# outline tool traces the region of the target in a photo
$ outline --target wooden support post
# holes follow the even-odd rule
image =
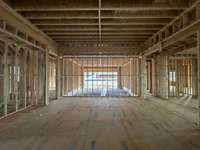
[[[178,67],[179,60],[176,59],[174,62],[175,62],[175,90],[176,88],[175,93],[176,91],[175,96],[178,97],[179,97],[179,81],[178,83],[179,79],[179,70],[178,69],[179,65]]]
[[[150,94],[151,92],[152,89],[151,88],[151,62],[149,59],[147,62],[147,89]]]
[[[197,67],[197,60],[198,59],[194,58],[192,60],[192,94],[193,98],[197,98],[197,90],[198,92],[197,81],[196,83],[197,79],[197,70],[198,72]]]
[[[184,68],[183,63],[184,65],[184,60],[181,60],[180,71],[181,72],[180,75],[181,73],[180,77],[181,85],[180,86],[180,90],[179,91],[181,92],[181,96],[184,96]]]
[[[181,70],[181,64],[180,60],[177,60],[177,73],[176,74],[177,78],[176,82],[177,84],[177,88],[176,86],[177,90],[177,94],[179,95],[177,95],[179,98],[180,94],[181,80],[181,73],[180,68]]]
[[[131,96],[133,96],[132,93],[132,59],[130,60],[129,71],[129,90],[131,94]]]
[[[159,55],[157,55],[156,60],[156,73],[155,71],[156,75],[156,96],[166,99],[168,99],[169,92],[168,87],[169,87],[168,80],[168,57],[161,54]]]
[[[45,58],[45,104],[48,105],[49,103],[49,76],[48,69],[48,65],[49,61],[48,63],[49,58],[49,54],[48,49],[46,49]]]
[[[167,56],[163,56],[162,59],[163,63],[162,64],[162,88],[161,86],[162,90],[162,96],[163,98],[168,99],[168,94],[169,96],[168,92],[169,94],[168,89],[168,57]]]
[[[200,89],[200,28],[197,32],[197,61],[198,63],[197,62],[198,66],[198,89]],[[198,103],[199,107],[198,105],[199,111],[199,123],[198,121],[199,125],[200,128],[200,90],[198,90],[198,97],[199,105]]]
[[[72,97],[74,95],[75,83],[75,75],[74,77],[75,73],[75,69],[74,64],[73,60],[74,62],[73,58],[71,62],[72,68],[72,75],[71,73],[72,77],[72,87],[71,89],[72,93]]]
[[[14,95],[15,101],[15,107],[17,112],[18,110],[19,103],[18,94],[18,78],[19,74],[18,69],[19,69],[18,60],[18,56],[20,48],[21,47],[17,47],[14,59],[14,93],[15,97]]]
[[[156,75],[156,56],[154,56],[152,60],[152,92],[153,96],[157,96],[156,87],[157,89],[156,80],[157,80]]]
[[[136,63],[137,71],[137,95],[140,96],[141,96],[141,89],[140,91],[141,87],[140,89],[141,85],[140,79],[141,77],[141,72],[140,63],[141,59],[139,58],[137,58],[137,65]]]
[[[82,92],[83,94],[84,82],[84,72],[83,65],[82,63],[81,70],[81,84]]]
[[[61,74],[61,70],[60,72],[61,68],[61,64],[59,56],[57,56],[56,63],[56,98],[58,99],[61,95],[60,96],[60,91],[61,83],[60,85]]]
[[[118,79],[117,77],[118,81],[118,87],[119,89],[122,88],[122,81],[121,83],[122,80],[121,67],[118,67]]]
[[[132,67],[132,85],[133,83],[132,90],[133,96],[137,94],[137,90],[136,79],[136,70],[135,63],[136,65],[135,61],[136,63],[135,59],[133,59],[132,64],[133,64]]]
[[[34,51],[32,48],[30,51],[31,56],[30,54],[30,61],[31,67],[30,68],[31,72],[30,77],[31,75],[30,82],[30,86],[31,96],[31,100],[30,105],[32,105],[36,104],[35,93],[35,88],[34,90],[35,86],[35,65],[34,61],[35,63],[35,58]]]
[[[135,61],[135,74],[134,72],[135,80],[135,86],[136,84],[135,91],[135,95],[137,95],[138,97],[139,93],[139,87],[138,89],[139,85],[139,75],[138,62],[139,59],[137,58]]]
[[[67,67],[65,65],[65,60],[63,57],[62,62],[62,82],[61,80],[62,86],[62,90],[61,88],[62,92],[62,96],[66,95],[65,94],[65,69],[63,68]]]
[[[27,68],[27,53],[28,49],[24,49],[24,56],[23,61],[24,65],[23,63],[24,68],[23,73],[24,74],[23,79],[23,93],[24,97],[23,95],[24,99],[24,107],[28,106],[27,105],[27,89],[26,91],[27,83],[27,79],[26,81],[27,75],[27,70],[26,72]]]
[[[200,2],[198,5],[197,3],[196,10],[196,20],[199,20],[200,18]]]
[[[146,62],[146,58],[144,57],[140,60],[140,64],[141,72],[140,70],[141,74],[140,81],[140,87],[141,85],[140,90],[140,95],[143,99],[144,98],[146,97],[147,83],[147,73]]]
[[[34,81],[33,85],[35,85],[33,87],[34,101],[37,106],[38,102],[38,90],[37,92],[38,88],[38,51],[34,50],[33,51],[33,67],[34,65],[33,72],[33,77]]]
[[[161,68],[160,70],[161,66],[160,68],[160,63],[157,62],[160,62],[160,55],[157,55],[156,58],[156,69],[157,67],[156,72],[156,80],[157,78],[156,83],[156,88],[157,86],[156,91],[156,95],[159,96],[160,96],[160,87],[161,79],[160,81],[161,75],[161,70],[160,72]]]
[[[4,68],[3,71],[3,85],[4,83],[3,88],[4,89],[3,92],[4,108],[4,115],[6,116],[8,112],[7,107],[9,92],[9,86],[8,88],[9,84],[9,74],[8,70],[9,72],[8,67],[8,43],[5,42],[4,52],[3,59]]]

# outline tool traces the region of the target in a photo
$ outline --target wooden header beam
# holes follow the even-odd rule
[[[102,32],[101,34],[102,36],[105,35],[151,35],[155,32],[154,31],[150,31],[149,30],[147,31],[143,31],[145,30],[139,31],[140,30],[136,31],[131,31],[133,32],[127,31],[122,32],[124,31],[117,31],[113,32],[115,31],[111,32],[111,31],[106,32]],[[88,32],[90,31],[86,32],[88,31],[84,32],[83,31],[81,32],[44,32],[48,35],[96,35],[100,33],[97,32]]]
[[[28,21],[24,18],[18,14],[6,4],[2,1],[0,1],[0,18],[4,21],[10,25],[11,25],[16,28],[16,30],[20,29],[20,31],[22,31],[27,34],[32,36],[35,40],[36,39],[47,46],[48,46],[48,48],[56,52],[56,43],[50,38],[45,34],[39,30],[39,29],[34,26]],[[12,36],[10,37],[17,38],[19,40],[21,39],[15,35],[8,33],[2,29],[1,31],[3,34],[3,32],[8,36]],[[20,40],[28,44],[29,42],[23,39]]]
[[[40,5],[40,7],[29,4],[30,5],[24,5],[24,6],[21,4],[16,4],[12,7],[17,11],[97,11],[99,10],[98,6],[96,7],[81,7],[77,6],[71,7],[72,8],[66,6],[60,5],[61,6],[55,5],[57,6],[48,4],[44,5],[46,6]],[[177,4],[171,5],[166,4],[162,5],[157,4],[151,5],[138,5],[122,7],[106,7],[102,6],[102,11],[109,10],[118,10],[116,11],[127,10],[132,11],[132,10],[136,11],[141,10],[176,10],[183,10],[187,8],[188,8],[188,4],[181,4],[179,3],[176,5]]]
[[[46,11],[48,12],[22,12],[22,15],[28,19],[33,19],[31,20],[38,19],[98,19],[98,13],[96,12],[91,11],[87,12],[73,11],[55,11],[51,12]],[[135,11],[137,12],[131,11],[123,11],[119,13],[114,13],[114,11],[102,12],[101,17],[103,19],[112,19],[110,18],[117,19],[121,19],[125,18],[125,19],[144,18],[175,18],[178,14],[181,11],[174,10],[176,11],[170,10],[169,11],[163,10],[159,10],[155,11]]]
[[[125,30],[125,29],[130,30],[157,30],[161,29],[162,25],[121,25],[123,26],[119,25],[114,25],[116,26],[102,26],[102,30],[110,30],[115,29],[120,30],[118,29]],[[56,30],[54,31],[59,30],[95,30],[97,29],[98,31],[98,26],[90,26],[92,25],[88,26],[77,26],[79,25],[71,26],[64,25],[62,26],[58,26],[54,25],[56,26],[37,26],[42,30]]]
[[[116,20],[102,19],[101,23],[103,24],[101,25],[112,24],[130,24],[132,25],[137,24],[135,25],[140,24],[140,25],[151,24],[156,25],[169,23],[169,19],[140,19],[134,18],[136,19],[124,19]],[[82,24],[94,24],[99,25],[98,23],[98,19],[94,20],[88,19],[70,19],[72,20],[66,19],[47,19],[45,20],[31,20],[33,24],[40,25],[52,25],[73,24],[77,25]]]
[[[88,46],[84,47],[67,47],[63,46],[65,47],[60,46],[59,49],[61,54],[62,53],[64,55],[83,55],[88,54],[93,55],[102,54],[100,55],[107,54],[113,54],[111,55],[119,54],[123,54],[123,55],[127,54],[131,54],[135,55],[138,54],[138,50],[140,50],[136,47],[130,46],[132,47],[122,47],[118,46],[114,47],[116,46],[108,47],[86,47]],[[122,50],[123,48],[123,52]]]
[[[198,15],[200,12],[200,0],[197,0],[193,5],[178,16],[168,24],[159,31],[152,37],[149,39],[147,40],[153,40],[154,37],[159,37],[155,40],[159,41],[156,43],[152,45],[154,46],[152,46],[143,52],[144,55],[149,55],[157,51],[155,49],[154,47],[159,44],[161,45],[161,50],[179,41],[181,41],[185,39],[187,37],[196,33],[200,28],[200,16]],[[185,18],[191,10],[196,10],[195,13],[196,19],[191,22],[190,23],[187,19],[187,23],[185,22]],[[182,19],[182,28],[175,30],[174,31],[175,26],[175,22],[176,23],[178,19]],[[168,29],[171,25],[172,29],[172,32],[170,36],[162,38],[161,33],[167,33]],[[192,19],[190,18],[188,17],[188,19]]]

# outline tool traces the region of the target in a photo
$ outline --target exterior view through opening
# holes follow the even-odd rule
[[[62,77],[63,88],[62,95],[65,96],[138,96],[138,76],[139,72],[138,67],[138,58],[128,57],[120,57],[114,56],[116,57],[100,56],[73,56],[63,58],[63,68]]]

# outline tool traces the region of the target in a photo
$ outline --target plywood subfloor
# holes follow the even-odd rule
[[[23,112],[0,121],[0,150],[200,150],[200,133],[198,129],[195,129],[189,121],[183,117],[176,114],[157,103],[151,101],[125,97],[123,98],[77,98],[64,98],[61,100],[52,102],[49,106],[40,108],[26,112]]]

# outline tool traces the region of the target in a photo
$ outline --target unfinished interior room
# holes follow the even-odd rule
[[[0,0],[0,150],[200,150],[200,0]]]

